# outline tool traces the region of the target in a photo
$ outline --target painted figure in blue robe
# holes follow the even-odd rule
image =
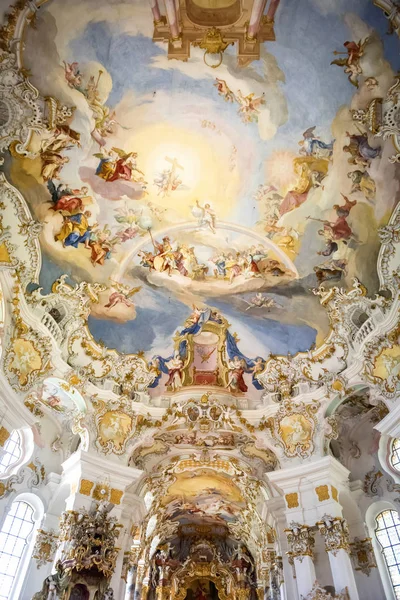
[[[225,256],[222,252],[218,257],[213,260],[214,264],[215,264],[216,268],[214,271],[214,273],[216,277],[220,276],[224,278],[226,277],[226,258]]]
[[[331,157],[333,150],[333,141],[326,143],[320,140],[314,133],[316,126],[314,126],[307,129],[303,134],[304,139],[299,142],[299,144],[301,147],[300,154],[304,154],[310,156],[314,156],[318,158],[325,158],[329,159]]]
[[[83,213],[79,213],[75,215],[68,215],[64,217],[64,221],[61,230],[55,237],[55,241],[61,241],[64,248],[65,247],[71,246],[77,248],[78,248],[78,244],[82,243],[89,249],[90,234],[91,228],[88,223],[88,219],[91,215],[90,211],[86,211]]]
[[[355,164],[366,167],[370,166],[370,161],[380,156],[381,152],[381,148],[374,148],[369,145],[367,134],[351,134],[347,132],[346,134],[350,140],[349,144],[345,145],[343,148],[344,151],[350,153],[351,157],[347,160],[351,164]]]

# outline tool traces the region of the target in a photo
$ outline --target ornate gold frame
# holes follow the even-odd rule
[[[173,583],[171,591],[171,600],[184,600],[189,585],[196,580],[205,581],[212,581],[217,589],[220,600],[236,600],[236,596],[234,583],[232,575],[228,570],[214,562],[208,563],[190,563],[186,568],[184,572],[179,572],[179,581],[175,581],[176,577],[173,578]],[[231,583],[230,587],[227,582]],[[177,592],[173,591],[177,588]],[[227,592],[230,588],[230,593]]]
[[[226,334],[229,324],[224,318],[222,323],[210,321],[206,322],[202,327],[202,332],[208,332],[213,333],[218,336],[217,349],[217,360],[218,370],[217,385],[221,387],[226,387],[228,383],[228,366],[226,358],[225,340]],[[174,349],[178,352],[180,343],[186,339],[187,345],[187,354],[182,374],[182,380],[183,386],[188,386],[193,385],[194,377],[193,369],[194,353],[194,349],[193,334],[186,334],[184,335],[177,335],[174,339]]]

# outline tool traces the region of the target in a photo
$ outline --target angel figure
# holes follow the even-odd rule
[[[98,152],[93,155],[101,160],[96,170],[96,174],[107,182],[112,182],[121,179],[128,181],[138,182],[143,185],[147,184],[144,180],[144,173],[137,168],[137,163],[136,159],[138,155],[136,152],[131,152],[127,153],[123,150],[119,148],[114,147],[109,151]],[[139,177],[134,174],[139,173]]]
[[[53,204],[49,210],[58,211],[63,215],[72,215],[84,211],[84,206],[91,204],[93,204],[93,198],[88,195],[88,187],[84,186],[79,189],[72,189],[66,186],[66,184],[61,183],[56,186],[51,178],[47,182],[47,186],[51,196]]]
[[[367,200],[375,200],[376,188],[375,182],[366,170],[357,169],[348,173],[347,176],[351,179],[352,183],[351,193],[362,192]]]
[[[63,157],[61,154],[52,152],[42,152],[41,155],[42,164],[41,175],[44,181],[46,182],[53,179],[60,179],[60,173],[64,165],[69,162],[69,157]]]
[[[219,94],[223,97],[225,101],[230,102],[234,102],[235,98],[234,93],[230,89],[227,84],[226,81],[222,80],[223,79],[216,78],[216,83],[214,83],[214,85],[217,89]]]
[[[133,306],[133,302],[129,299],[141,290],[142,286],[131,288],[130,287],[118,282],[112,281],[112,286],[116,291],[112,292],[109,297],[108,302],[104,307],[108,309],[112,309],[120,303],[125,304],[129,308]]]
[[[148,200],[147,205],[147,206],[153,216],[156,217],[159,222],[163,221],[163,216],[167,209],[158,206],[149,201]]]
[[[75,89],[79,89],[82,84],[82,76],[79,70],[79,62],[67,63],[63,60],[65,78],[67,82],[69,87]]]
[[[134,238],[138,233],[140,229],[138,225],[137,226],[138,217],[140,213],[137,209],[128,207],[126,202],[123,207],[119,207],[114,210],[114,217],[118,224],[126,224],[118,231],[116,235],[122,243]]]
[[[245,361],[238,356],[235,356],[228,364],[229,373],[227,387],[230,392],[234,393],[247,392],[248,388],[244,380],[243,375],[246,370],[246,365]]]
[[[347,160],[351,164],[355,164],[365,168],[370,166],[370,161],[380,156],[381,152],[381,147],[376,148],[369,146],[368,136],[366,133],[360,134],[353,134],[346,132],[347,138],[348,136],[351,142],[343,147],[343,151],[348,153],[352,156]]]
[[[196,206],[192,208],[191,212],[198,220],[199,227],[204,227],[210,229],[211,232],[215,234],[216,232],[216,213],[212,210],[211,206],[208,202],[203,206],[200,205],[198,200],[196,200]]]
[[[41,142],[40,151],[42,158],[44,153],[60,153],[61,151],[69,149],[75,146],[80,147],[80,133],[74,130],[67,125],[58,125],[52,132],[50,137],[42,140]]]
[[[119,241],[117,237],[110,239],[112,233],[106,224],[101,230],[97,224],[93,228],[90,234],[89,243],[89,247],[91,251],[91,261],[93,266],[100,265],[104,265],[105,261],[111,258],[111,254],[114,247]]]
[[[95,124],[95,128],[101,136],[105,137],[115,132],[115,125],[119,124],[116,119],[116,115],[115,111],[110,112],[110,110],[107,106],[103,106],[103,113],[101,117],[96,120]]]
[[[251,93],[244,97],[240,89],[237,94],[236,99],[240,106],[238,113],[244,123],[257,122],[258,120],[258,116],[260,112],[259,107],[265,104],[264,93],[259,97],[255,97],[255,93]]]
[[[179,353],[179,351],[175,351],[173,357],[167,362],[165,364],[168,369],[168,379],[166,383],[167,389],[173,391],[173,392],[181,390],[183,384],[182,379],[182,374],[184,363]]]
[[[253,197],[257,202],[264,201],[268,201],[269,204],[270,199],[269,197],[272,192],[277,192],[277,188],[275,186],[266,184],[260,184],[258,187],[256,192]],[[281,195],[280,198],[282,198]]]
[[[252,308],[264,308],[269,309],[281,306],[272,298],[265,296],[259,292],[253,297],[248,301],[242,297],[242,300],[248,304],[246,311]]]
[[[300,154],[304,154],[310,156],[314,156],[318,158],[330,158],[332,154],[333,150],[333,141],[327,144],[319,139],[315,134],[316,126],[312,126],[307,129],[303,134],[303,140],[299,141],[300,147],[301,145]]]
[[[346,73],[351,84],[358,88],[359,85],[358,80],[359,75],[362,74],[362,69],[360,65],[360,60],[364,53],[365,47],[369,40],[369,36],[362,41],[360,39],[358,43],[351,41],[346,41],[344,44],[346,51],[342,52],[334,51],[335,55],[343,54],[348,56],[343,58],[339,58],[332,61],[331,63],[344,68],[344,72]]]

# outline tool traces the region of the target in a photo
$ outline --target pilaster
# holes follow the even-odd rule
[[[317,578],[313,560],[314,535],[318,532],[323,535],[335,586],[338,593],[347,587],[351,600],[359,600],[353,569],[349,554],[348,526],[342,514],[342,507],[339,501],[339,492],[349,490],[348,481],[349,471],[331,456],[326,457],[291,468],[269,473],[267,478],[278,487],[284,497],[286,518],[290,526],[285,530],[290,548],[289,556],[294,565],[298,592],[300,598],[310,593]]]
[[[349,533],[347,523],[343,518],[324,515],[323,519],[317,523],[320,533],[323,535],[325,543],[325,549],[328,554],[332,575],[336,590],[340,592],[347,588],[350,600],[359,600],[359,596],[352,566],[349,554],[350,550],[349,537]]]
[[[297,586],[300,597],[305,596],[310,592],[316,580],[316,574],[313,560],[314,556],[313,549],[315,544],[314,535],[314,531],[307,525],[294,522],[291,522],[289,526],[285,531],[288,541],[290,549],[290,554],[293,559],[296,573]]]
[[[279,488],[285,499],[287,519],[313,526],[328,512],[334,516],[342,516],[342,508],[339,502],[339,494],[341,490],[348,489],[348,483],[349,471],[344,466],[331,456],[327,456],[289,468],[271,472],[267,474],[269,481]]]

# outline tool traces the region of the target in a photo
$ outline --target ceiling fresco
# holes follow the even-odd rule
[[[230,478],[223,474],[217,474],[212,470],[202,469],[195,473],[188,472],[178,475],[176,480],[169,488],[163,502],[168,518],[174,521],[178,520],[181,525],[194,524],[223,525],[227,523],[237,521],[240,510],[245,507],[245,502],[239,490],[234,484]]]
[[[275,17],[275,41],[260,45],[260,59],[239,67],[234,46],[227,47],[219,68],[208,67],[202,48],[191,48],[189,61],[169,60],[166,43],[152,40],[154,26],[147,1],[135,1],[135,19],[131,14],[132,2],[98,0],[95,12],[89,0],[45,3],[36,14],[35,27],[25,31],[24,67],[40,93],[75,109],[70,117],[46,135],[33,135],[26,157],[14,152],[5,165],[9,179],[27,201],[35,219],[41,222],[42,267],[39,284],[47,294],[58,277],[67,272],[70,284],[83,281],[104,284],[97,303],[93,303],[87,324],[94,339],[107,347],[145,357],[155,375],[151,394],[173,392],[188,384],[220,385],[235,394],[261,395],[256,375],[263,370],[268,356],[303,352],[320,344],[330,331],[326,313],[312,290],[320,284],[350,286],[355,275],[373,295],[379,288],[375,264],[379,249],[378,228],[387,223],[398,191],[397,165],[388,159],[394,152],[391,142],[369,136],[366,125],[354,113],[385,95],[395,76],[397,56],[396,41],[386,35],[386,19],[380,10],[365,0],[333,4],[325,0],[307,0],[301,9],[294,0],[283,0]],[[193,10],[209,8],[209,2],[193,2]],[[224,2],[228,10],[236,10],[236,3]]]

